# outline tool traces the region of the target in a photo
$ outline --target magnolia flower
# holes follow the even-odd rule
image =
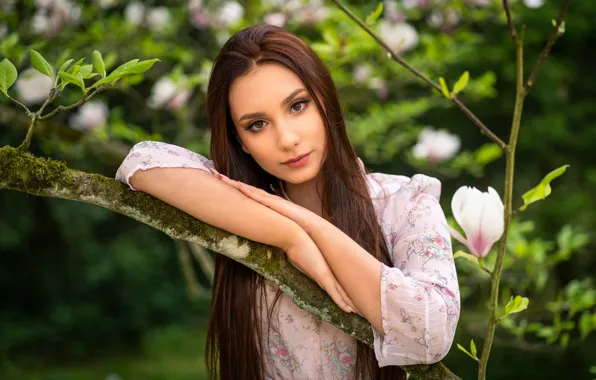
[[[156,109],[166,108],[169,109],[178,109],[186,104],[187,101],[191,94],[191,91],[180,86],[175,83],[168,77],[161,77],[155,84],[152,90],[151,96],[148,101],[148,107]]]
[[[147,25],[149,29],[155,32],[162,31],[170,22],[170,13],[167,7],[161,6],[150,9],[147,13]]]
[[[145,11],[145,6],[142,2],[133,1],[127,5],[124,11],[124,15],[127,22],[135,26],[139,26],[143,22]]]
[[[362,64],[360,64],[355,67],[353,71],[353,76],[355,81],[358,82],[364,82],[369,78],[373,71],[370,65]]]
[[[220,9],[217,16],[217,24],[227,27],[234,24],[240,20],[244,15],[244,8],[237,2],[233,1],[229,1],[224,3],[224,4]]]
[[[265,15],[264,18],[265,23],[272,25],[283,27],[287,21],[287,19],[286,15],[280,12],[275,12],[277,13],[270,13]]]
[[[464,238],[460,233],[448,226],[452,236],[466,246],[475,257],[482,258],[486,257],[494,243],[499,240],[504,231],[504,206],[498,193],[491,187],[488,188],[488,192],[482,192],[475,188],[465,186],[458,189],[453,196],[451,205],[454,218],[464,231],[466,237]]]
[[[71,128],[82,131],[91,131],[103,125],[107,120],[109,113],[107,105],[100,101],[89,101],[79,108],[77,113],[72,116],[69,121],[69,124]]]
[[[397,51],[399,54],[405,52],[415,47],[418,42],[418,33],[414,27],[407,23],[391,24],[385,21],[380,21],[379,32],[381,37],[393,51]]]
[[[460,138],[456,135],[452,134],[445,130],[435,130],[429,127],[425,127],[419,135],[417,144],[413,147],[413,155],[417,158],[426,160],[435,163],[443,162],[454,156],[460,148]]]
[[[533,8],[533,9],[541,7],[544,3],[544,0],[523,0],[524,4],[529,8]]]
[[[15,84],[15,87],[18,94],[18,99],[27,105],[37,104],[41,103],[47,99],[53,86],[52,79],[32,68],[29,68],[21,73]]]
[[[431,1],[429,0],[402,0],[402,2],[405,8],[409,9],[414,8],[423,8],[429,5]]]
[[[443,14],[439,11],[433,11],[430,15],[426,17],[426,21],[428,25],[434,28],[438,28],[442,26],[444,23],[444,18]]]
[[[313,25],[325,19],[329,12],[328,8],[324,6],[323,1],[319,0],[312,0],[307,3],[307,5],[295,10],[294,17],[296,21],[300,23],[308,26]]]

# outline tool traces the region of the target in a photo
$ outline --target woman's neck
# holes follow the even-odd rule
[[[320,216],[323,215],[321,194],[322,196],[322,182],[318,176],[317,177],[307,182],[299,184],[294,184],[286,182],[282,182],[287,196],[292,202],[301,206]]]

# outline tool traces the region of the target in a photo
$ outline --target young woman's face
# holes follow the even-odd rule
[[[318,174],[323,162],[326,146],[325,124],[322,117],[304,84],[294,72],[279,64],[269,63],[258,67],[246,75],[238,78],[232,84],[229,94],[230,110],[243,150],[251,155],[264,170],[276,177],[292,184],[300,184],[315,178]],[[288,161],[307,154],[307,157],[293,164]]]

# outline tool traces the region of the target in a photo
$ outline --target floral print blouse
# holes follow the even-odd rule
[[[450,350],[460,313],[460,297],[450,238],[445,226],[446,220],[438,201],[441,184],[437,179],[418,174],[410,178],[404,176],[375,173],[367,174],[369,190],[386,243],[393,260],[393,266],[382,265],[381,274],[381,308],[384,336],[374,330],[374,350],[379,366],[425,364],[440,361]],[[353,369],[356,357],[356,340],[332,325],[298,308],[284,293],[277,304],[271,321],[266,321],[267,313],[263,312],[262,325],[267,327],[263,343],[270,355],[265,355],[267,379],[307,379],[311,380],[354,379]],[[160,142],[145,141],[135,145],[117,171],[116,178],[132,187],[128,181],[135,171],[158,167],[180,167],[207,170],[214,167],[212,162],[199,154],[178,146]],[[272,299],[277,289],[267,282],[265,299]]]

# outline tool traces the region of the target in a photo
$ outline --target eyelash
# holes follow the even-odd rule
[[[295,113],[299,113],[305,110],[306,106],[310,101],[310,100],[305,99],[297,101],[290,106],[290,110],[295,106],[298,104],[302,104],[305,106],[300,109],[300,110],[295,112]],[[257,120],[252,123],[245,128],[248,131],[253,133],[257,133],[265,127],[260,128],[262,129],[256,130],[252,130],[255,124],[261,122],[265,122],[262,120]]]

